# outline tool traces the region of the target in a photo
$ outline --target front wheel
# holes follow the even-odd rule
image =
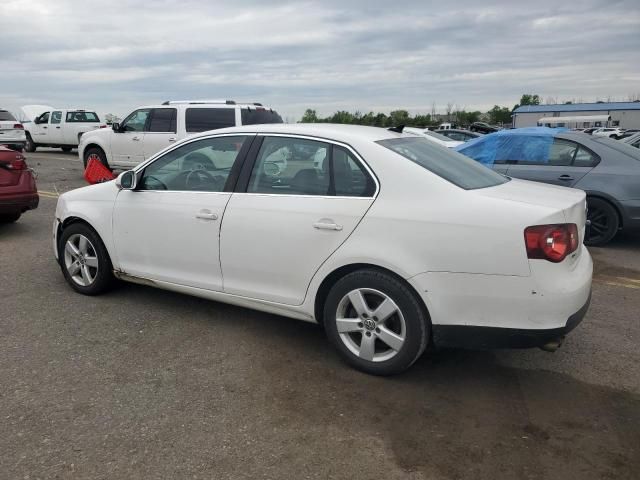
[[[360,270],[344,276],[331,289],[324,306],[324,324],[328,338],[344,360],[352,366],[366,373],[377,375],[390,375],[400,373],[410,367],[425,350],[430,333],[430,323],[424,308],[410,287],[400,280],[386,273],[374,270]]]
[[[587,218],[588,224],[584,243],[588,246],[603,246],[613,239],[617,232],[619,227],[619,216],[614,206],[605,200],[598,198],[587,198]]]
[[[97,233],[87,225],[82,223],[74,223],[63,230],[60,239],[58,256],[63,275],[71,287],[78,292],[87,295],[98,295],[110,289],[114,282],[112,265],[106,248]]]
[[[84,157],[83,159],[85,170],[90,159],[91,160],[95,160],[101,163],[110,170],[111,170],[109,166],[107,161],[106,156],[103,150],[99,148],[90,148],[84,152]]]

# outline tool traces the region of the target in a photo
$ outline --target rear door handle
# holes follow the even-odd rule
[[[560,176],[559,175],[558,179],[564,181],[570,181],[575,179],[570,175],[565,174]]]
[[[201,211],[196,214],[196,218],[206,220],[217,220],[218,216],[214,213],[212,213],[206,210],[202,210],[204,211]]]
[[[172,137],[167,140],[170,142],[175,142],[177,139],[178,138]]]
[[[58,126],[57,125],[56,129],[60,129],[62,127]]]
[[[135,136],[137,137],[132,137],[132,141],[139,141],[140,139],[140,137]]]
[[[343,228],[343,226],[330,221],[322,221],[321,219],[321,221],[314,223],[313,226],[315,229],[326,230],[341,231]]]

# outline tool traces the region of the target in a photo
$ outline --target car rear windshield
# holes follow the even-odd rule
[[[382,140],[376,142],[381,145],[406,158],[459,187],[468,190],[483,188],[499,185],[508,182],[508,178],[495,172],[472,159],[422,138],[407,137]]]
[[[0,110],[0,121],[16,121],[16,120],[13,115],[9,112],[5,110]]]
[[[98,122],[100,121],[97,114],[95,112],[79,111],[69,111],[66,115],[66,123],[85,123]]]
[[[266,124],[283,123],[283,120],[277,112],[258,107],[259,108],[243,108],[241,111],[241,117],[242,125]]]

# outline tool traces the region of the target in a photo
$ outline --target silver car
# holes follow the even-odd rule
[[[585,243],[592,246],[600,246],[610,242],[620,230],[640,230],[640,150],[626,143],[603,137],[595,137],[579,132],[559,132],[554,129],[527,128],[502,131],[473,140],[457,148],[459,152],[477,160],[508,176],[518,178],[582,189],[587,193],[588,211],[588,225]]]

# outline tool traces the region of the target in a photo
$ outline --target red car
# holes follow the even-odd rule
[[[28,210],[37,208],[39,201],[34,174],[27,166],[25,159],[21,152],[17,152],[4,146],[0,145],[0,223],[14,222],[18,220],[22,213]]]

